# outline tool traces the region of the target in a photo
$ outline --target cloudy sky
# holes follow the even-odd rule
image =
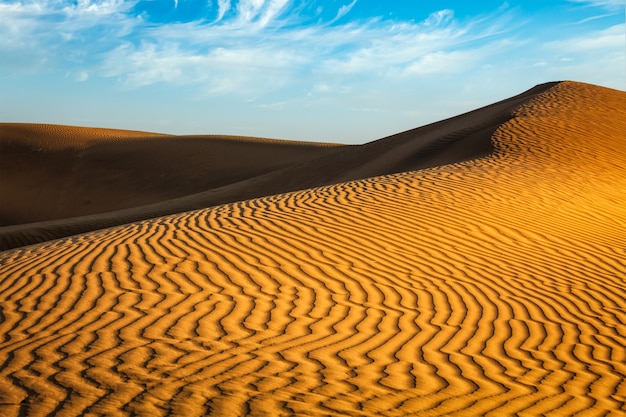
[[[471,1],[331,0],[321,1],[281,0],[73,0],[0,0],[0,121],[52,123],[133,129],[177,134],[204,133],[248,135],[290,139],[362,143],[442,119],[503,99],[546,81],[571,79],[626,90],[626,56],[624,0],[549,0]]]

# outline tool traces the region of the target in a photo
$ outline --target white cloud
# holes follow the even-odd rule
[[[606,29],[567,39],[549,42],[545,43],[545,47],[563,53],[597,53],[604,50],[623,50],[626,30],[626,25],[620,24]]]
[[[581,20],[577,22],[574,23],[576,24],[583,24],[592,21],[609,17],[614,16],[611,14],[600,14],[602,15],[591,16]]]
[[[9,53],[26,56],[26,48],[31,59],[22,60],[25,72],[31,69],[39,62],[45,61],[48,65],[68,59],[72,60],[81,55],[85,56],[100,52],[98,48],[110,48],[115,39],[131,34],[140,21],[126,14],[136,2],[132,1],[98,1],[80,0],[76,2],[66,1],[42,0],[28,2],[22,1],[5,4],[0,4],[0,52],[10,59]],[[11,63],[0,63],[1,68]]]
[[[231,4],[230,0],[218,0],[218,14],[216,20],[217,21],[221,21],[226,13],[230,10],[231,6]]]
[[[261,27],[265,26],[271,21],[282,13],[290,2],[290,0],[270,0],[267,4],[259,19],[259,23]]]
[[[240,20],[246,23],[252,21],[258,14],[264,2],[263,0],[239,0],[237,8]]]
[[[334,22],[340,19],[349,13],[352,8],[354,7],[357,2],[357,0],[353,0],[350,4],[346,5],[340,7],[335,18],[334,18],[332,22]]]
[[[471,27],[472,22],[462,25],[454,20],[449,10],[438,12],[419,23],[382,21],[378,19],[332,26],[322,24],[288,27],[278,31],[274,26],[287,22],[275,20],[288,4],[286,0],[277,1],[249,0],[238,4],[238,16],[212,25],[201,24],[197,22],[165,25],[148,31],[139,45],[128,41],[105,55],[105,74],[122,80],[127,87],[148,85],[158,83],[195,84],[211,94],[239,92],[245,95],[274,91],[289,85],[298,85],[302,94],[324,84],[320,79],[329,80],[331,84],[352,83],[377,76],[379,82],[396,78],[416,76],[442,71],[459,72],[487,53],[481,44],[499,25],[491,23],[487,28]],[[335,87],[333,91],[346,91]]]
[[[42,14],[41,6],[36,3],[27,4],[15,3],[4,4],[0,2],[0,50],[18,49],[32,43],[32,36],[25,36],[25,34],[32,34],[39,27],[36,17]]]
[[[342,54],[336,54],[321,63],[324,68],[330,74],[351,74],[372,73],[377,75],[390,77],[432,74],[440,71],[449,72],[458,72],[466,70],[469,63],[486,57],[497,48],[485,48],[483,44],[498,45],[504,41],[489,38],[501,32],[503,24],[509,19],[506,15],[496,17],[487,25],[483,26],[474,21],[462,24],[454,20],[452,11],[444,10],[432,14],[421,23],[409,23],[405,22],[384,24],[376,21],[357,27],[354,39],[354,47]],[[350,37],[343,35],[344,41],[350,42]]]
[[[105,75],[109,77],[118,77],[129,89],[159,83],[167,83],[177,85],[198,85],[207,94],[239,93],[246,96],[279,88],[285,85],[294,74],[289,71],[290,67],[298,62],[299,57],[287,50],[277,51],[269,49],[265,46],[230,48],[219,47],[204,53],[192,53],[175,44],[165,45],[143,43],[138,47],[128,43],[107,54],[105,64]]]
[[[601,7],[613,9],[619,9],[624,8],[625,4],[623,0],[568,0],[571,2],[585,5],[590,6]]]
[[[431,14],[425,22],[426,26],[439,26],[444,23],[450,22],[453,19],[454,13],[451,9],[444,9]]]
[[[126,11],[132,8],[137,1],[114,0],[106,1],[79,0],[75,2],[65,2],[67,1],[56,2],[46,1],[49,7],[59,3],[69,3],[64,6],[62,10],[68,14],[68,16],[75,15],[95,15],[104,16],[118,14]]]
[[[92,73],[100,66],[102,74],[122,80],[127,87],[148,85],[156,83],[204,84],[208,91],[227,91],[257,83],[256,90],[273,87],[312,73],[309,85],[302,85],[302,91],[310,91],[315,83],[315,76],[376,76],[404,73],[419,73],[417,64],[441,62],[442,57],[461,56],[456,51],[460,38],[464,36],[465,49],[474,49],[469,43],[488,36],[494,29],[469,22],[462,25],[455,21],[451,10],[437,11],[420,23],[382,20],[378,18],[335,25],[328,24],[348,14],[358,0],[340,7],[335,18],[328,22],[304,22],[299,8],[289,0],[218,0],[215,20],[211,24],[204,21],[150,25],[148,16],[130,14],[137,1],[108,0],[43,0],[39,2],[0,4],[0,50],[27,48],[40,56],[31,60],[31,66],[35,62],[71,61],[76,65],[89,59]],[[275,73],[285,80],[279,83],[274,80]],[[273,82],[264,82],[262,77],[270,78]],[[74,72],[85,70],[77,67]]]
[[[511,19],[509,12],[462,22],[455,20],[451,10],[439,11],[418,23],[386,20],[377,18],[332,25],[321,23],[298,25],[292,20],[300,17],[289,14],[289,2],[275,2],[270,13],[271,2],[262,1],[239,3],[235,13],[211,24],[200,22],[168,24],[142,31],[141,42],[127,41],[103,55],[103,75],[118,79],[127,89],[156,84],[193,85],[195,93],[207,95],[226,94],[244,97],[276,96],[269,102],[284,102],[306,97],[346,96],[369,86],[386,85],[389,91],[402,91],[404,83],[439,74],[468,73],[475,70],[491,56],[508,51],[502,36],[491,39],[494,34],[501,35],[503,28]],[[261,27],[259,22],[264,13],[274,16]],[[249,17],[243,19],[240,12]]]
[[[449,52],[438,51],[426,54],[415,61],[408,65],[404,72],[404,76],[415,76],[431,74],[454,73],[464,72],[474,64],[474,63],[481,58],[475,51],[453,51]]]

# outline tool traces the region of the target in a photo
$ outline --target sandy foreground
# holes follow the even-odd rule
[[[419,132],[434,139],[415,146],[415,133],[357,147],[333,147],[320,143],[282,150],[302,158],[297,166],[269,167],[203,193],[185,197],[157,196],[145,214],[174,207],[185,207],[225,195],[234,198],[253,181],[265,193],[286,185],[299,189],[139,221],[0,252],[0,416],[129,416],[348,415],[352,416],[519,415],[625,415],[626,406],[626,93],[571,81],[543,87],[517,99],[482,111],[483,123],[474,116],[442,122]],[[37,236],[63,229],[63,217],[44,221],[20,219],[5,229],[21,227],[19,221],[40,223],[10,236]],[[428,168],[402,157],[409,148],[414,155],[429,156]],[[105,217],[72,217],[67,224],[99,224]],[[446,155],[431,152],[446,137]],[[144,142],[167,139],[138,133]],[[116,212],[115,219],[127,219],[137,214]],[[333,184],[300,188],[317,180]],[[367,156],[384,151],[385,161]],[[465,151],[448,151],[458,142]]]

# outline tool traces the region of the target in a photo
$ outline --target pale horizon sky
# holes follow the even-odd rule
[[[624,0],[434,1],[424,2],[357,0],[300,1],[278,0],[152,0],[144,1],[102,0],[58,0],[0,1],[0,122],[50,123],[127,129],[176,134],[225,134],[346,143],[363,143],[453,116],[509,97],[546,81],[573,80],[626,90],[626,49],[625,4]]]

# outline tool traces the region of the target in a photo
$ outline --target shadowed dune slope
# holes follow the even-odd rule
[[[337,145],[226,136],[171,136],[129,131],[66,126],[0,123],[0,195],[4,196],[0,208],[0,225],[4,226],[97,214],[155,203],[219,187],[315,158],[331,152]]]
[[[0,126],[0,144],[4,143],[0,192],[7,197],[0,207],[0,215],[6,227],[0,227],[0,250],[3,250],[144,219],[274,194],[462,161],[486,155],[492,150],[490,136],[496,128],[511,117],[514,108],[555,83],[538,86],[517,96],[456,117],[358,146],[339,146],[253,139],[227,140],[214,137],[185,137],[123,136],[124,131],[78,128],[10,125]],[[50,148],[49,142],[55,144],[54,151],[37,151]],[[33,144],[36,134],[42,137]]]
[[[0,415],[214,416],[267,415],[432,416],[436,415],[621,416],[626,412],[626,153],[626,93],[574,82],[562,82],[522,104],[492,135],[494,152],[488,156],[464,162],[358,180],[217,206],[138,222],[0,253]]]

